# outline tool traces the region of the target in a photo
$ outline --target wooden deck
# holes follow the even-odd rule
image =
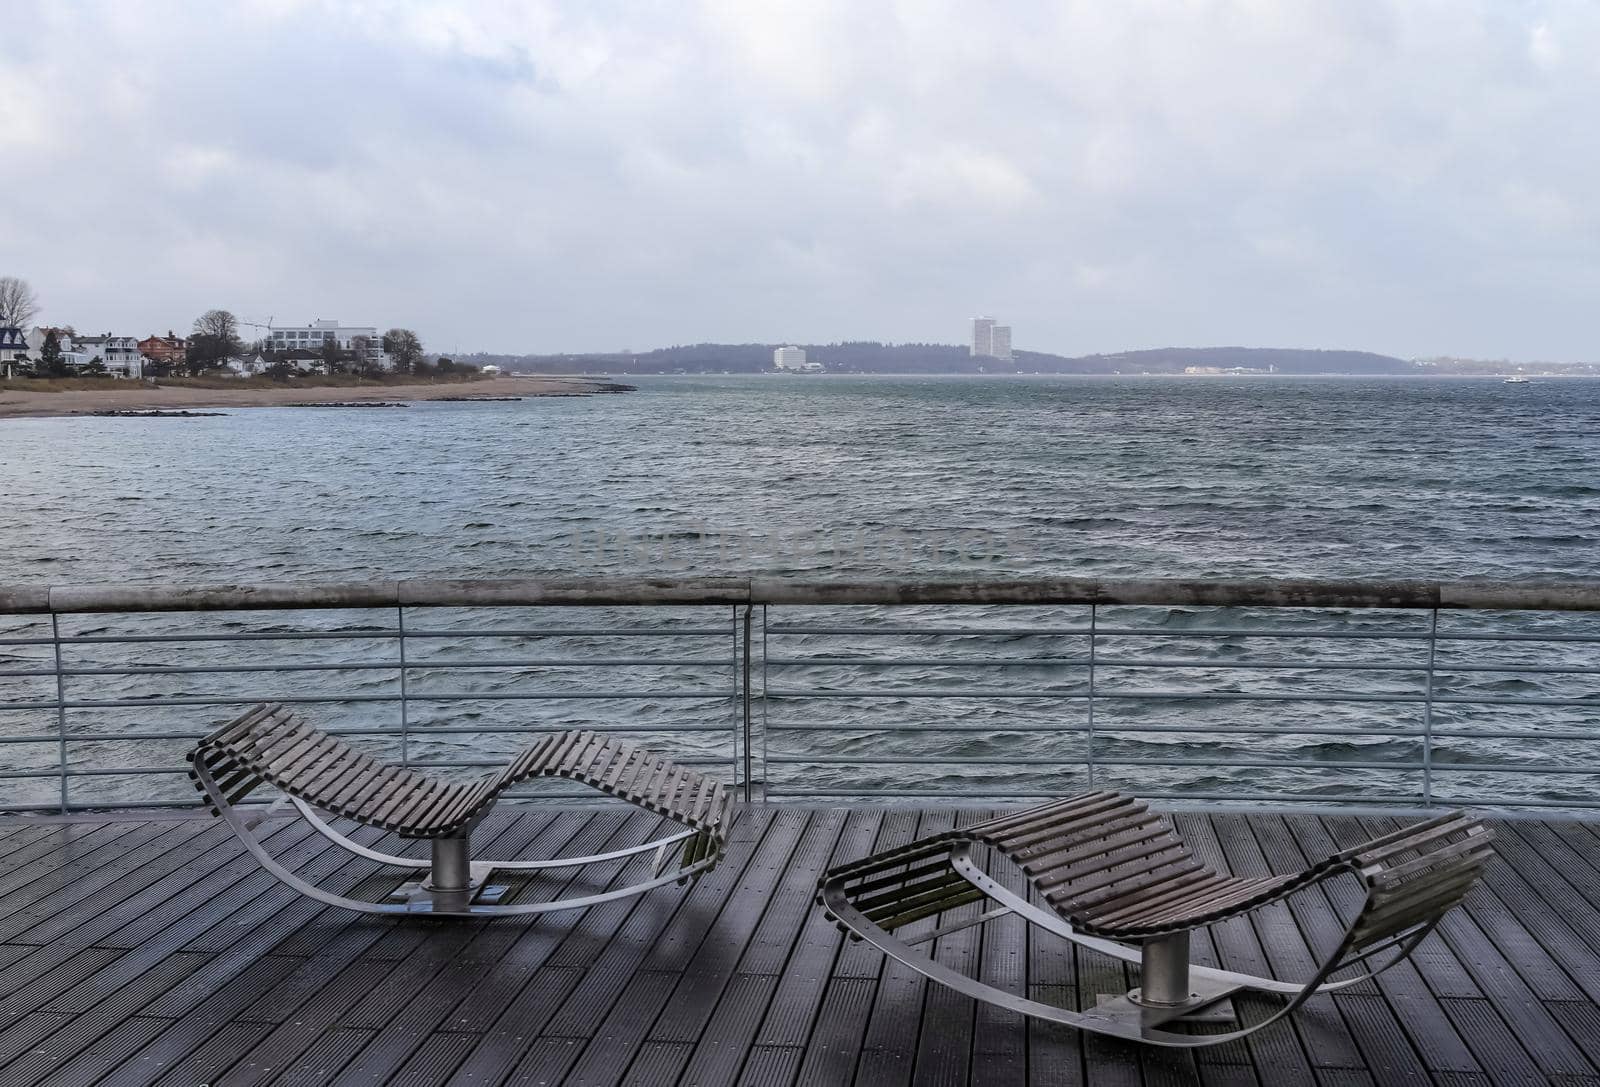
[[[306,902],[258,870],[231,836],[208,817],[0,821],[0,1084],[472,1084],[960,1084],[1465,1084],[1600,1082],[1600,826],[1571,822],[1499,823],[1501,862],[1409,963],[1353,990],[1316,1000],[1295,1019],[1242,1042],[1186,1055],[1114,1043],[974,1005],[843,939],[811,903],[823,867],[988,814],[982,811],[768,808],[741,813],[726,862],[695,885],[532,921],[453,923],[372,919]],[[1130,983],[1122,965],[1003,920],[940,939],[940,958],[1042,999],[1080,1006]],[[1341,884],[1217,927],[1195,944],[1196,956],[1237,969],[1302,976],[1339,932],[1333,910],[1353,908]],[[1292,867],[1391,825],[1380,819],[1220,815],[1178,817],[1203,857],[1245,875]],[[655,818],[616,809],[560,810],[502,805],[475,839],[489,856],[615,847],[646,840]],[[332,889],[382,893],[375,865],[338,854],[300,825],[281,821],[268,842],[275,853]],[[1272,1006],[1266,999],[1240,1000],[1240,1015],[1259,1018]],[[560,888],[540,882],[519,893],[550,896]],[[591,881],[600,885],[620,876],[615,862]]]

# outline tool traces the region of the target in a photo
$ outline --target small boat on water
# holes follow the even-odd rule
[[[1504,379],[1504,384],[1531,384],[1531,378],[1521,375],[1514,375]]]

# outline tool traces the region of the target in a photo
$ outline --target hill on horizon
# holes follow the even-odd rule
[[[1010,362],[971,355],[964,345],[850,341],[828,344],[803,344],[808,360],[822,363],[832,373],[982,373],[1164,374],[1182,373],[1188,367],[1274,369],[1284,374],[1388,374],[1416,372],[1413,362],[1365,351],[1242,347],[1165,348],[1071,357],[1018,349]],[[703,344],[664,347],[641,353],[590,353],[526,355],[479,353],[460,357],[465,361],[528,373],[604,373],[629,374],[714,372],[753,373],[771,369],[773,352],[782,343]]]

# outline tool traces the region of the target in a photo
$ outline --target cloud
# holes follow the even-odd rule
[[[0,272],[30,277],[54,321],[129,331],[181,327],[211,305],[281,322],[323,317],[417,328],[429,343],[450,349],[583,350],[702,340],[875,338],[959,342],[968,313],[992,310],[1014,324],[1017,346],[1076,353],[1168,344],[1251,343],[1515,357],[1596,358],[1589,314],[1600,274],[1600,237],[1590,195],[1600,186],[1600,136],[1586,118],[1600,90],[1600,71],[1572,60],[1600,51],[1600,10],[1573,2],[1194,3],[1045,3],[982,7],[938,1],[890,3],[413,3],[262,0],[240,5],[12,0],[7,64],[1,70]]]

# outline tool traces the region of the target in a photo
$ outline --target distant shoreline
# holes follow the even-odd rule
[[[213,388],[147,385],[107,380],[104,388],[51,391],[11,388],[0,389],[0,419],[75,416],[93,416],[96,412],[176,410],[198,408],[247,408],[376,401],[419,401],[449,399],[582,396],[619,391],[615,382],[582,376],[542,376],[534,377],[504,377],[441,383]]]

